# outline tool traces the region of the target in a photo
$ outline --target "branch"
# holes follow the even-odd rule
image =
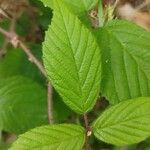
[[[26,54],[31,62],[35,64],[44,76],[47,78],[47,75],[43,66],[39,60],[34,56],[30,50],[31,49],[28,49],[26,45],[20,40],[19,39],[17,34],[13,32],[8,32],[2,28],[0,26],[0,31],[7,39],[8,37],[9,42],[16,48],[18,47],[22,48],[22,49]]]

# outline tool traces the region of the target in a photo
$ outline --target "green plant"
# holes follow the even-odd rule
[[[62,98],[63,102],[73,111],[77,114],[77,124],[65,123],[40,126],[19,136],[18,140],[13,144],[10,150],[42,149],[49,150],[79,150],[83,148],[87,150],[90,149],[90,138],[93,134],[98,139],[107,143],[119,146],[137,143],[144,140],[150,136],[150,68],[150,36],[149,32],[129,22],[117,19],[109,21],[105,20],[100,13],[94,19],[99,22],[102,20],[103,26],[93,29],[87,22],[86,12],[93,8],[97,4],[98,0],[81,0],[76,2],[68,0],[56,0],[52,3],[48,0],[42,0],[45,5],[49,6],[54,10],[53,17],[51,24],[46,32],[43,44],[43,58],[45,69],[48,74],[42,73],[45,75]],[[19,105],[24,108],[29,110],[22,114],[15,114],[26,118],[27,113],[32,113],[32,108],[36,110],[36,118],[32,123],[40,122],[42,124],[39,120],[43,119],[43,123],[46,120],[44,115],[46,109],[41,110],[39,107],[45,108],[46,105],[43,99],[45,99],[45,92],[42,87],[25,78],[15,75],[16,76],[0,82],[0,95],[8,100],[0,108],[8,107],[4,110],[10,109],[5,114],[10,115],[12,110],[9,106],[10,98],[16,99],[16,103],[25,96],[30,97],[28,90],[36,94],[31,94],[33,98],[27,98],[31,101],[39,98],[40,100],[28,106],[28,103]],[[109,107],[103,112],[98,112],[99,115],[97,119],[92,117],[90,121],[88,114],[93,108],[97,101],[98,97],[105,97],[109,102]],[[19,128],[20,124],[27,126],[25,121],[18,121],[16,125],[10,123],[15,120],[8,120],[4,113],[0,111],[0,115],[3,119],[2,123],[5,124],[6,130],[18,133],[25,130]],[[84,117],[84,128],[80,120],[80,116]],[[10,89],[7,94],[2,95],[7,88]],[[60,109],[65,109],[65,105],[59,105]],[[22,92],[22,96],[18,98],[17,93]],[[34,63],[38,64],[29,53]],[[52,116],[49,116],[49,120],[52,121]],[[43,69],[39,64],[39,69]],[[51,89],[49,82],[49,91]],[[66,110],[67,113],[72,111]],[[113,16],[111,12],[110,18]],[[19,40],[20,46],[22,43]],[[15,129],[18,125],[18,130]],[[101,5],[97,7],[100,9]],[[5,129],[3,125],[0,126]]]

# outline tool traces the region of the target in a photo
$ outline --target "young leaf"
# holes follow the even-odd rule
[[[89,19],[88,14],[91,9],[95,7],[98,2],[98,0],[61,0],[67,7],[69,9],[76,15],[77,15],[84,25],[90,29],[91,29],[91,23]],[[52,9],[53,9],[53,1],[51,0],[40,0],[45,4],[43,5],[48,6]]]
[[[101,88],[102,95],[106,97],[112,104],[118,103],[120,101],[138,97],[146,96],[150,96],[150,39],[150,33],[141,28],[129,22],[116,20],[109,23],[102,29],[101,28],[98,32],[97,38],[101,47],[102,47],[103,69]]]
[[[55,6],[54,17],[51,25],[49,29],[46,33],[45,41],[43,44],[44,57],[43,57],[46,70],[48,74],[49,78],[54,86],[58,92],[63,98],[64,102],[71,108],[75,111],[79,113],[84,113],[88,111],[92,108],[96,101],[99,91],[99,87],[101,72],[101,61],[100,50],[98,46],[94,37],[88,29],[84,27],[77,17],[68,11],[63,2],[59,0],[55,0]]]
[[[27,150],[27,149],[31,150],[35,149],[39,150],[43,149],[47,150],[54,150],[58,149],[63,150],[81,150],[84,144],[85,140],[85,133],[84,129],[80,126],[68,124],[61,124],[59,125],[55,125],[39,127],[32,130],[20,136],[18,140],[15,142],[10,150]]]
[[[98,0],[77,0],[73,1],[69,0],[62,0],[64,4],[65,2],[68,6],[68,7],[72,9],[76,14],[81,15],[85,12],[89,11],[94,6],[95,6],[97,2],[98,4]],[[51,8],[55,7],[53,5],[53,1],[51,0],[41,0],[44,4],[44,5],[49,7]]]
[[[99,139],[107,143],[118,145],[131,144],[139,142],[150,136],[150,98],[142,97],[140,98],[139,98],[128,100],[124,102],[122,102],[116,105],[111,107],[107,110],[97,119],[93,125],[93,131],[95,136]]]
[[[1,79],[0,82],[0,128],[1,128],[6,131],[13,133],[19,134],[37,126],[44,124],[47,124],[48,120],[47,115],[46,91],[43,87],[29,79],[21,76],[15,76],[7,79]]]

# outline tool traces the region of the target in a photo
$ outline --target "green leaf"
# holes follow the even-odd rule
[[[96,6],[97,3],[98,5],[98,0],[58,0],[61,1],[66,5],[68,9],[76,15],[77,15],[84,25],[90,29],[92,29],[91,26],[91,22],[88,16],[90,10]],[[41,0],[44,4],[46,6],[51,7],[49,8],[53,9],[53,1],[51,0]]]
[[[82,25],[78,18],[68,11],[68,10],[62,2],[58,0],[55,0],[55,6],[54,17],[51,25],[49,29],[46,33],[45,41],[43,44],[44,57],[43,57],[46,70],[51,81],[53,85],[61,96],[66,104],[75,111],[79,113],[84,113],[88,111],[92,108],[96,101],[99,91],[99,87],[101,72],[101,63],[100,50],[98,46],[94,37],[88,29]]]
[[[85,133],[84,129],[80,126],[68,124],[61,124],[59,125],[44,126],[42,127],[36,128],[20,136],[18,140],[15,142],[10,150],[28,150],[26,149],[33,150],[54,150],[58,149],[63,150],[81,150],[84,144],[85,140]]]
[[[68,6],[71,10],[73,10],[76,14],[81,16],[82,15],[86,12],[87,12],[91,9],[97,4],[98,0],[79,0],[73,1],[67,0],[63,0]]]
[[[4,80],[13,76],[24,76],[29,78],[40,83],[41,86],[45,87],[45,80],[42,76],[42,75],[39,71],[36,66],[29,61],[27,57],[23,52],[22,50],[18,49],[9,49],[5,57],[1,59],[0,60],[0,80],[1,82]],[[58,95],[54,89],[53,94],[53,108],[54,118],[55,122],[58,122],[63,121],[72,113],[68,107],[63,103],[61,98]],[[39,57],[40,57],[40,54],[38,54],[37,51],[40,52],[41,50],[39,46],[40,45],[34,45],[30,48],[33,50],[35,56],[37,57],[37,53]],[[44,99],[45,104],[45,108],[47,107],[46,100],[46,89],[43,88],[44,91],[45,89],[45,101]],[[62,108],[60,111],[60,107]]]
[[[120,145],[131,144],[139,142],[150,136],[150,96],[149,98],[143,97],[139,98],[138,98],[125,101],[118,104],[109,108],[94,122],[93,127],[93,131],[95,136],[99,139],[107,143],[113,144],[116,145]]]
[[[5,79],[1,79],[0,84],[0,128],[7,131],[14,133],[19,134],[37,126],[48,123],[47,112],[47,96],[46,89],[35,82],[25,77],[19,76],[14,76]],[[53,113],[54,121],[56,122],[60,122],[65,120],[68,116],[72,114],[72,112],[62,101],[62,100],[56,92],[54,89],[53,94]]]
[[[62,0],[67,6],[68,4],[68,7],[76,13],[76,14],[81,15],[85,12],[89,11],[89,10],[95,6],[98,2],[98,0],[77,0],[73,1],[69,0]],[[53,5],[53,0],[41,0],[44,4],[44,5],[49,7],[51,8],[55,7]],[[58,0],[60,1],[62,1],[60,0]]]
[[[99,43],[102,49],[103,66],[101,88],[102,95],[109,100],[111,104],[114,104],[124,100],[130,99],[138,97],[145,97],[150,96],[150,39],[150,33],[141,28],[129,22],[116,20],[109,23],[103,28],[99,29],[97,37]]]
[[[38,84],[27,78],[19,76],[14,76],[16,77],[11,77],[7,79],[0,80],[0,128],[1,128],[6,131],[13,133],[19,134],[30,129],[43,124],[47,124],[48,120],[47,115],[47,111],[46,90]]]

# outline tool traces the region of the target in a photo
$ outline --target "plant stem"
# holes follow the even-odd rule
[[[88,118],[87,114],[84,114],[83,118],[84,117],[85,126],[86,130],[86,134],[85,145],[84,150],[90,150],[90,146],[88,142],[89,138],[90,135],[91,137],[92,132],[89,126]]]
[[[47,102],[48,110],[47,108],[48,112],[48,118],[49,124],[53,124],[54,123],[53,120],[54,122],[53,117],[53,112],[52,107],[53,109],[52,105],[53,107],[52,98],[52,87],[50,83],[51,82],[48,82],[47,89],[48,90],[47,93]]]

